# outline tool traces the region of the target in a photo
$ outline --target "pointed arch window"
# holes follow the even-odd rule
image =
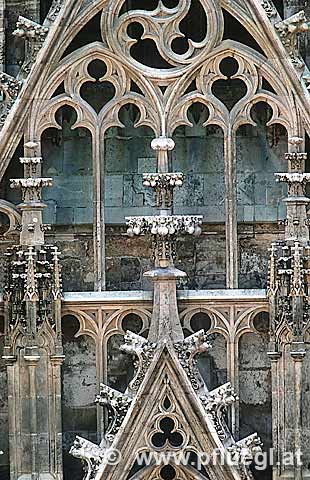
[[[238,189],[240,185],[237,173],[239,134],[244,125],[256,127],[256,123],[251,114],[253,106],[264,101],[272,113],[268,126],[280,125],[290,137],[295,134],[299,120],[289,87],[279,68],[280,59],[272,57],[271,45],[262,40],[262,32],[254,22],[250,6],[240,13],[234,4],[215,0],[153,0],[146,8],[143,2],[122,0],[103,2],[96,0],[82,9],[68,29],[65,39],[59,48],[59,62],[51,65],[46,73],[40,98],[33,102],[29,119],[31,137],[39,139],[45,130],[56,126],[55,114],[64,104],[74,108],[77,116],[75,127],[91,131],[93,164],[95,283],[96,289],[105,289],[105,223],[112,221],[107,190],[124,190],[125,186],[107,172],[107,166],[113,170],[113,175],[120,176],[112,157],[115,140],[122,128],[141,130],[136,137],[143,136],[147,142],[148,136],[175,136],[177,140],[181,129],[187,129],[187,135],[198,131],[206,145],[213,141],[217,128],[222,134],[222,169],[212,173],[207,168],[200,172],[206,185],[197,204],[197,212],[205,214],[207,222],[212,202],[209,192],[210,174],[217,174],[219,182],[219,191],[225,192],[222,204],[218,206],[223,215],[226,232],[226,287],[234,288],[238,287]],[[152,151],[147,152],[140,156],[146,160],[136,166],[135,175],[146,173],[147,168],[157,168],[151,165]],[[138,203],[129,207],[142,207],[151,214],[145,193],[141,190],[135,198]],[[84,25],[97,24],[88,41]],[[115,198],[113,205],[121,212],[126,206]],[[173,151],[170,161],[172,167],[180,160]],[[203,148],[200,154],[206,166],[207,152]],[[236,24],[240,25],[240,41],[236,40]],[[213,133],[213,140],[209,138],[210,128]],[[138,183],[133,174],[132,184]]]

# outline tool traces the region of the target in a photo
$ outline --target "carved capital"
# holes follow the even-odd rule
[[[143,175],[143,185],[154,189],[156,196],[156,207],[168,208],[172,207],[173,203],[173,193],[175,187],[180,187],[183,185],[184,177],[183,173],[147,173]]]

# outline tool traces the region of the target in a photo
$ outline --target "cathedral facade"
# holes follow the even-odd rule
[[[0,0],[0,480],[301,480],[310,478],[310,261],[309,217],[310,189],[310,5],[307,0]]]

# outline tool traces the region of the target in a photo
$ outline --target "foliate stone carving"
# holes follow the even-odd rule
[[[243,439],[227,449],[230,455],[233,462],[238,464],[241,475],[242,480],[253,480],[252,472],[251,474],[249,467],[250,462],[254,459],[256,455],[262,451],[262,443],[260,438],[256,433],[244,439]]]
[[[207,340],[207,337],[203,330],[202,330],[188,337],[184,340],[180,342],[175,343],[174,347],[181,365],[187,374],[195,391],[203,387],[204,384],[199,372],[196,359],[195,360],[196,355],[206,352],[213,347],[211,345]]]
[[[298,35],[307,32],[309,29],[309,22],[308,22],[304,11],[300,11],[287,19],[276,24],[275,27],[278,32],[282,42],[286,48],[290,56],[293,63],[297,69],[303,71],[305,65],[299,54],[298,43]]]
[[[5,282],[4,299],[8,302],[9,314],[9,333],[18,328],[29,334],[35,334],[47,322],[56,333],[57,327],[53,307],[53,302],[62,297],[62,287],[61,270],[58,259],[59,252],[56,247],[46,246],[40,249],[36,249],[33,247],[21,247],[17,246],[8,250],[6,257],[7,261]],[[37,304],[37,309],[35,317],[30,326],[27,316],[26,306],[27,302],[33,302]]]
[[[11,188],[21,189],[22,193],[22,197],[23,201],[42,201],[42,188],[47,187],[51,187],[53,184],[53,178],[25,178],[23,179],[11,179],[11,185],[10,183]]]
[[[126,217],[128,227],[127,234],[130,236],[145,234],[149,234],[162,237],[174,236],[178,234],[182,234],[186,233],[192,235],[200,235],[201,231],[200,225],[202,224],[202,216],[158,216],[130,217]]]
[[[270,18],[274,17],[277,15],[277,11],[273,3],[268,0],[261,0],[261,4],[262,6],[266,12],[267,16]]]
[[[153,235],[153,245],[154,259],[157,264],[161,262],[171,264],[176,256],[176,241],[177,235],[183,234],[187,234],[199,236],[201,233],[202,216],[161,216],[132,217],[127,217],[126,219],[128,228],[126,233],[130,236],[149,235]]]
[[[100,406],[107,407],[109,414],[109,424],[105,437],[106,441],[111,444],[113,442],[114,438],[122,424],[125,417],[132,401],[132,398],[117,391],[103,384],[101,384],[100,394],[97,396],[96,401]]]
[[[58,15],[64,3],[64,0],[53,0],[52,4],[49,11],[47,15],[47,19],[51,22],[54,22]]]
[[[105,454],[105,450],[96,445],[89,441],[77,435],[73,445],[70,450],[70,454],[76,458],[80,459],[83,463],[86,471],[86,476],[85,474],[84,480],[91,480],[95,479],[98,469],[104,458]]]
[[[304,153],[293,152],[285,154],[285,158],[288,162],[289,168],[292,173],[297,172],[304,172],[305,170],[305,163],[307,159],[307,153]]]
[[[22,67],[22,75],[27,76],[30,72],[31,68],[35,61],[38,53],[42,47],[47,35],[49,31],[49,28],[41,25],[33,21],[22,16],[19,16],[18,21],[16,25],[16,29],[12,34],[18,37],[24,38],[26,42],[25,61]]]
[[[143,380],[154,357],[156,351],[157,345],[156,343],[152,343],[148,341],[144,338],[132,332],[128,331],[124,338],[125,343],[121,345],[120,349],[125,352],[136,357],[135,362],[134,360],[135,375],[133,379],[130,383],[128,387],[128,392],[136,393],[141,385]]]
[[[1,97],[0,112],[0,128],[2,127],[11,109],[17,98],[22,87],[22,82],[7,74],[3,72],[0,75],[0,93]]]
[[[228,383],[212,391],[208,394],[200,397],[201,401],[205,408],[207,413],[213,421],[217,432],[221,440],[223,440],[230,435],[226,422],[225,417],[229,406],[233,405],[238,399],[237,395],[233,392],[232,388],[231,383]]]
[[[49,30],[48,28],[41,25],[33,21],[22,16],[19,16],[18,21],[16,25],[16,29],[13,33],[13,35],[24,38],[31,39],[35,39],[43,43],[47,34]]]
[[[147,173],[143,175],[143,185],[154,189],[155,193],[156,206],[164,208],[171,208],[173,204],[173,192],[175,187],[180,187],[183,185],[184,177],[184,173],[154,173]]]

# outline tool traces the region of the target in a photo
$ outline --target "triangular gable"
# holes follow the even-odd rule
[[[229,432],[224,419],[227,409],[236,399],[229,383],[211,392],[208,391],[200,377],[194,357],[209,348],[204,332],[202,331],[176,343],[166,337],[158,345],[128,331],[122,349],[138,357],[135,367],[136,373],[125,394],[116,391],[104,385],[96,401],[101,405],[108,407],[112,413],[110,425],[99,447],[78,436],[70,452],[74,456],[81,459],[87,466],[86,480],[126,480],[157,477],[154,469],[168,465],[176,471],[179,479],[188,478],[216,480],[248,480],[253,479],[248,467],[248,460],[253,459],[256,453],[261,451],[261,442],[256,434],[236,443]],[[193,458],[188,455],[195,455],[197,461],[194,467]]]
[[[175,426],[180,438],[184,438],[181,449],[187,451],[204,452],[210,455],[217,449],[224,452],[225,450],[212,421],[208,416],[202,404],[198,399],[189,379],[181,366],[173,348],[165,346],[155,356],[144,380],[113,443],[111,448],[121,452],[121,462],[117,465],[103,465],[99,470],[95,480],[125,480],[129,474],[140,453],[152,451],[151,445],[152,437],[160,432],[160,420],[166,418],[175,418]],[[217,480],[240,479],[240,475],[235,468],[217,465],[205,468],[211,480]],[[168,442],[164,450],[177,453],[179,449]],[[172,405],[165,409],[165,401],[167,397]]]

